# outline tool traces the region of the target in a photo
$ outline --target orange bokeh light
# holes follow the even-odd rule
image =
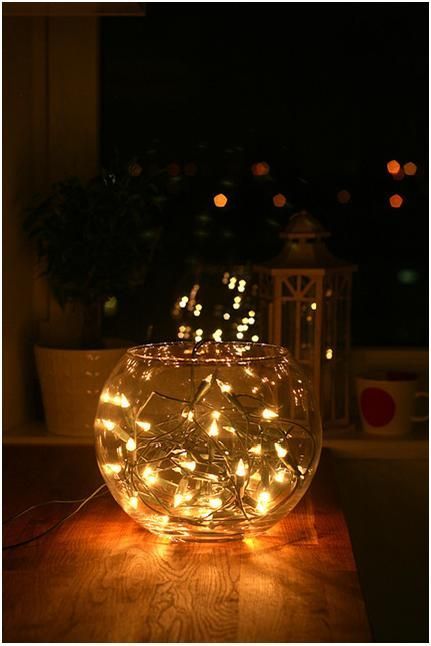
[[[167,169],[168,174],[172,177],[175,177],[179,175],[181,171],[181,169],[178,163],[174,162],[168,164]]]
[[[392,160],[387,163],[387,169],[390,174],[395,175],[400,171],[401,167],[398,161],[394,160]]]
[[[285,206],[287,202],[286,198],[283,194],[279,193],[273,197],[273,202],[274,206],[280,208]]]
[[[197,167],[196,163],[192,162],[189,162],[185,164],[184,168],[184,172],[186,176],[192,176],[196,175],[197,171]]]
[[[404,200],[401,195],[397,194],[393,194],[389,199],[390,204],[392,208],[399,208],[403,205]]]
[[[258,176],[264,176],[269,174],[270,170],[270,166],[265,162],[259,162],[252,165],[252,171],[253,175]]]
[[[224,194],[220,193],[220,194],[215,195],[213,199],[215,206],[220,208],[225,207],[228,201],[228,199]]]
[[[405,164],[404,164],[403,168],[406,175],[411,176],[415,175],[417,171],[417,166],[413,162],[409,162]]]
[[[340,190],[337,194],[337,198],[338,202],[342,204],[346,204],[350,202],[351,198],[351,194],[347,190],[343,189],[344,190]]]

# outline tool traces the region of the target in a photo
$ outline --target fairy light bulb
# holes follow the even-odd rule
[[[213,419],[213,420],[211,423],[209,430],[209,435],[210,437],[214,437],[218,436],[219,432],[219,427],[217,421],[217,419]]]
[[[279,470],[275,473],[274,478],[274,480],[279,483],[283,483],[285,478],[285,471],[283,470]]]
[[[264,490],[259,494],[256,508],[258,512],[262,513],[266,513],[268,511],[268,507],[271,500],[271,497],[268,491]]]
[[[246,473],[245,465],[243,460],[241,458],[238,462],[238,464],[235,472],[238,477],[245,477]]]
[[[104,465],[104,469],[108,474],[112,473],[116,474],[120,473],[122,468],[121,466],[122,465],[109,463]]]
[[[129,503],[132,508],[136,510],[138,507],[139,500],[138,499],[136,496],[131,496],[129,499]]]
[[[192,472],[195,470],[196,466],[196,462],[193,460],[188,460],[190,461],[185,460],[178,463],[183,468],[187,470]]]
[[[215,410],[211,412],[211,417],[216,420],[219,420],[221,415],[220,411],[216,410]]]
[[[157,481],[158,477],[157,475],[151,466],[146,466],[143,472],[143,477],[147,484],[149,485],[153,485]]]
[[[127,398],[124,394],[121,394],[120,400],[120,404],[121,408],[129,408],[130,406],[130,404]]]
[[[269,408],[264,408],[261,414],[262,418],[268,421],[272,420],[278,417],[278,413],[273,410]]]
[[[187,409],[183,410],[181,414],[183,418],[187,419],[190,422],[192,422],[194,418],[194,414],[192,410],[185,410]]]
[[[136,443],[134,439],[133,438],[129,438],[126,443],[126,447],[127,451],[132,452],[136,450]]]
[[[312,302],[310,306],[313,311],[317,310],[317,304],[316,302]]]
[[[287,454],[287,450],[278,443],[276,442],[274,445],[276,452],[279,458],[284,458]]]
[[[259,336],[257,335],[253,335],[251,339],[253,343],[254,341],[256,344],[259,340]]]
[[[229,384],[217,379],[217,383],[222,393],[230,393],[232,390],[232,386]]]
[[[136,423],[137,426],[144,431],[148,432],[151,428],[151,423],[146,421],[141,421],[137,420]]]
[[[259,444],[254,446],[249,449],[249,452],[255,455],[261,455],[262,451],[262,449],[261,444]]]
[[[230,314],[227,312],[223,314],[223,319],[225,320],[229,320],[230,318]]]
[[[216,497],[218,498],[211,498],[209,501],[209,506],[213,509],[217,509],[222,506],[223,503],[221,499],[221,498]]]
[[[116,426],[115,422],[111,421],[113,420],[105,419],[103,419],[101,420],[104,427],[107,431],[113,431]]]

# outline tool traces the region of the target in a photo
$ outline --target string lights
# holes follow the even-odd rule
[[[116,499],[131,516],[149,530],[178,540],[239,538],[246,534],[264,531],[294,507],[305,491],[314,473],[320,450],[321,437],[320,422],[310,391],[304,387],[305,377],[284,349],[272,346],[237,343],[203,342],[195,346],[185,343],[164,344],[130,349],[117,368],[101,395],[95,426],[98,461],[103,475]],[[150,380],[141,378],[149,369],[152,374]],[[121,406],[126,399],[130,406]]]

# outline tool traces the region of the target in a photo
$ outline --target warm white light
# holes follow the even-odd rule
[[[266,491],[263,491],[259,494],[258,501],[264,504],[268,504],[270,502],[271,498],[270,494]]]
[[[230,426],[224,426],[223,429],[231,433],[236,433],[236,429],[234,427]]]
[[[217,383],[222,393],[227,393],[231,392],[232,388],[233,387],[229,384],[221,381],[222,380],[217,379]]]
[[[179,462],[180,466],[190,471],[194,471],[196,467],[196,462],[192,460],[189,461],[185,460],[186,461]]]
[[[198,343],[201,341],[202,341],[202,336],[195,336],[195,342]]]
[[[195,309],[193,313],[195,317],[199,317],[201,312],[200,311],[200,310]]]
[[[262,449],[261,444],[258,444],[249,449],[249,452],[254,454],[255,455],[261,455],[262,451]]]
[[[202,336],[203,334],[203,330],[199,328],[199,329],[196,330],[195,334],[198,336]]]
[[[235,288],[235,284],[234,282],[230,282],[228,285],[228,287],[231,291],[232,290]]]
[[[238,292],[243,292],[245,291],[245,287],[240,285],[238,288]]]
[[[130,406],[130,404],[128,400],[124,394],[121,394],[121,402],[120,404],[122,408],[129,408]]]
[[[251,339],[253,343],[254,342],[258,342],[259,340],[259,336],[257,335],[253,335]]]
[[[312,302],[310,307],[311,307],[312,310],[317,310],[317,304],[316,302]]]
[[[218,436],[219,432],[219,429],[218,424],[216,419],[213,419],[209,429],[209,436],[214,437]]]
[[[328,348],[325,353],[326,359],[331,360],[333,357],[333,350],[330,348]]]
[[[240,303],[241,301],[241,297],[239,296],[235,296],[234,299],[234,303]]]
[[[133,438],[129,438],[127,441],[126,445],[126,449],[131,452],[136,450],[136,443],[134,439]]]
[[[276,450],[276,452],[279,458],[283,458],[286,456],[287,452],[287,450],[278,443],[275,443],[274,446]]]
[[[129,498],[129,503],[132,508],[136,510],[138,507],[139,500],[138,499],[136,496],[133,496]]]
[[[259,494],[258,499],[258,503],[256,509],[261,513],[266,513],[268,508],[268,505],[271,499],[270,495],[267,491],[263,491]]]
[[[240,308],[240,304],[238,303],[234,303],[233,305],[233,309],[238,310]]]
[[[275,475],[274,478],[274,480],[280,483],[284,482],[285,475],[285,471],[283,470],[278,470]]]
[[[270,420],[274,419],[278,417],[278,413],[273,410],[269,408],[264,408],[261,414],[262,418],[266,420]]]
[[[138,421],[137,419],[136,424],[139,428],[140,428],[145,431],[149,431],[151,428],[151,423],[150,423],[146,421]]]
[[[248,313],[249,316],[251,317],[255,317],[255,312],[254,310],[250,310]]]
[[[251,325],[253,325],[255,322],[255,318],[251,317],[248,320],[248,324]]]
[[[236,334],[236,338],[240,340],[243,339],[244,335],[242,332],[239,332]]]
[[[182,301],[179,303],[179,307],[181,308],[185,308],[187,303],[186,301]]]
[[[222,506],[223,503],[221,499],[219,498],[213,498],[209,500],[209,504],[211,508],[216,509]]]
[[[113,431],[116,426],[116,424],[111,420],[107,419],[103,419],[101,420],[103,425],[107,431]]]
[[[151,466],[146,466],[143,472],[143,477],[147,483],[147,484],[151,485],[155,483],[156,482],[158,477],[157,475]]]
[[[240,459],[237,466],[235,474],[240,477],[244,477],[246,474],[245,465],[242,459]]]
[[[219,420],[221,415],[220,411],[215,410],[211,412],[211,417],[216,420]]]
[[[104,403],[109,403],[111,402],[111,398],[108,391],[104,391],[101,396],[101,401]]]
[[[224,321],[225,320],[229,320],[230,318],[230,314],[226,312],[226,313],[223,314]]]
[[[113,473],[117,474],[120,473],[122,467],[118,464],[106,464],[104,465],[104,469],[109,475],[109,473]]]

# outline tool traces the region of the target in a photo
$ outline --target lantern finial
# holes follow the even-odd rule
[[[302,210],[292,216],[285,230],[280,236],[282,238],[286,238],[291,240],[300,239],[314,239],[316,240],[329,237],[330,233],[326,231],[318,220],[305,210]]]

